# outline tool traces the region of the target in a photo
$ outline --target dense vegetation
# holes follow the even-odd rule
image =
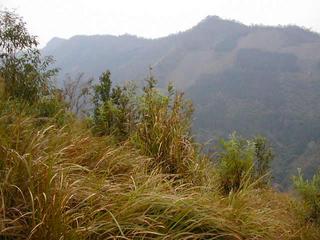
[[[219,154],[212,156],[205,155],[191,135],[192,104],[169,84],[166,94],[158,90],[156,81],[150,74],[141,90],[131,85],[112,86],[110,71],[101,74],[98,84],[91,88],[76,81],[66,89],[58,89],[51,84],[54,69],[37,53],[37,40],[28,33],[21,18],[11,12],[0,12],[0,41],[1,53],[0,72],[1,80],[0,127],[0,239],[236,239],[320,239],[319,193],[320,189],[319,173],[310,181],[304,179],[301,173],[293,179],[297,196],[278,192],[270,186],[270,165],[274,155],[268,143],[263,137],[244,139],[234,134],[227,140],[221,141]],[[93,111],[88,115],[75,115],[72,111],[83,103],[81,96],[91,96]],[[75,98],[74,91],[78,92]]]

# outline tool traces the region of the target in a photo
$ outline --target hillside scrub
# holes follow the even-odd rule
[[[38,86],[38,68],[32,68],[33,74],[22,72],[16,83],[7,78],[6,65],[1,65],[2,86],[0,100],[0,239],[97,239],[256,239],[320,239],[319,222],[309,220],[305,217],[309,210],[304,207],[310,198],[305,196],[301,201],[286,193],[281,193],[272,188],[267,180],[272,153],[264,139],[245,140],[234,137],[224,143],[219,159],[212,159],[200,151],[191,134],[192,107],[190,102],[169,84],[167,95],[158,90],[154,78],[150,77],[141,92],[135,93],[124,87],[112,88],[109,71],[102,74],[99,85],[95,86],[94,113],[87,118],[79,118],[70,111],[70,106],[61,95],[62,91],[50,85],[51,75],[47,75]],[[34,93],[34,88],[48,90],[29,98],[22,92],[16,91],[13,95],[7,84],[19,85],[28,76],[26,92]],[[306,189],[309,183],[299,178],[298,185]],[[318,181],[316,176],[310,185],[318,187]],[[313,192],[313,199],[318,196]],[[318,212],[317,206],[311,205]]]
[[[320,172],[313,176],[313,178],[309,180],[304,178],[300,170],[300,168],[298,174],[298,175],[293,178],[294,186],[303,201],[303,205],[304,211],[299,210],[303,216],[305,220],[305,221],[314,222],[319,225],[320,225]]]
[[[187,181],[190,177],[183,179],[161,172],[163,165],[156,166],[153,158],[143,156],[128,141],[121,146],[115,145],[109,136],[93,136],[90,130],[76,121],[61,127],[51,121],[39,126],[37,117],[22,113],[2,114],[0,119],[1,163],[1,235],[8,239],[106,239],[110,238],[129,239],[158,238],[179,239],[304,239],[306,233],[310,239],[317,239],[319,232],[311,223],[302,224],[295,216],[294,208],[289,207],[296,201],[286,194],[278,193],[270,188],[257,188],[252,184],[226,195],[220,193],[219,188],[214,183],[220,180],[212,168],[199,169],[199,176],[205,174],[212,179],[200,185],[198,181]]]

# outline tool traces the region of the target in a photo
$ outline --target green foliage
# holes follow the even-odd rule
[[[29,34],[21,17],[20,17],[13,12],[4,11],[0,11],[0,76],[4,79],[5,95],[6,98],[16,98],[31,103],[38,101],[42,97],[47,95],[51,92],[51,87],[49,81],[56,73],[57,69],[48,69],[53,60],[50,57],[42,58],[39,50],[37,49],[38,43],[35,37]]]
[[[26,25],[22,18],[13,12],[8,11],[4,11],[0,10],[0,27],[1,31],[0,38],[1,53],[0,58],[11,58],[16,56],[17,51],[21,51],[25,49],[30,49],[38,44],[35,36],[30,35],[27,29],[26,30]]]
[[[108,71],[103,72],[100,77],[99,80],[99,85],[96,85],[95,88],[95,92],[94,103],[96,107],[97,107],[110,100],[111,91],[111,87],[112,83],[110,77],[111,73],[107,70]]]
[[[27,114],[36,118],[42,124],[48,121],[54,121],[62,125],[65,121],[67,116],[65,103],[60,95],[59,91],[52,86],[50,81],[51,77],[55,75],[57,69],[48,69],[53,58],[42,58],[39,50],[37,49],[38,43],[35,36],[30,35],[26,28],[25,22],[17,15],[13,12],[5,11],[0,11],[0,59],[1,101],[1,111],[6,112],[14,112],[18,111],[22,114]]]
[[[222,140],[221,143],[222,151],[218,159],[218,171],[220,176],[221,186],[224,192],[228,194],[231,190],[236,191],[242,188],[244,183],[246,179],[252,178],[253,172],[253,168],[255,151],[255,147],[254,142],[242,139],[237,137],[235,133],[233,133],[228,141]]]
[[[136,94],[135,85],[129,83],[123,87],[117,86],[112,89],[111,97],[111,101],[113,105],[116,109],[115,114],[116,112],[116,119],[114,122],[115,130],[114,134],[121,139],[125,139],[129,137],[134,131],[137,119],[136,102]]]
[[[58,126],[63,126],[69,122],[73,117],[71,112],[66,111],[66,104],[60,99],[55,95],[52,95],[47,98],[43,98],[37,102],[37,104],[33,106],[34,111],[35,113],[35,117],[37,117],[38,118],[40,122],[55,122]]]
[[[270,183],[271,179],[271,173],[270,175],[271,167],[271,162],[273,161],[274,157],[273,151],[268,142],[267,143],[267,139],[261,136],[257,136],[257,137],[253,139],[255,147],[255,172],[256,178],[260,178],[262,177],[261,181],[265,184],[266,184]]]
[[[129,84],[122,87],[118,86],[112,88],[112,83],[110,77],[110,72],[106,71],[100,76],[99,80],[99,84],[94,87],[94,105],[95,105],[93,118],[94,128],[94,132],[99,135],[108,135],[112,134],[121,140],[128,138],[129,134],[132,130],[134,122],[135,116],[135,107],[132,101],[134,97],[135,93],[135,87]]]
[[[28,116],[34,118],[38,125],[41,126],[49,124],[49,123],[58,125],[59,126],[64,126],[68,124],[74,120],[74,115],[70,112],[66,110],[66,105],[58,96],[54,94],[47,98],[43,98],[35,103],[31,105],[25,102],[20,102],[22,101],[16,99],[6,100],[0,100],[0,114],[4,115],[12,113],[24,116]]]
[[[255,182],[260,185],[264,185],[269,183],[270,177],[269,173],[270,169],[270,164],[273,158],[272,150],[268,145],[265,138],[257,137],[252,140],[246,140],[237,136],[234,132],[228,141],[222,140],[221,143],[222,150],[218,158],[218,162],[217,166],[220,177],[221,187],[224,193],[228,193],[232,191],[236,191],[241,189],[247,185]]]
[[[294,187],[302,199],[305,205],[306,209],[304,213],[303,213],[306,220],[320,224],[320,172],[319,170],[317,174],[315,174],[311,180],[306,180],[304,179],[300,169],[299,168],[298,175],[293,178]]]

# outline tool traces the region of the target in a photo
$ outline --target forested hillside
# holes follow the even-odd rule
[[[146,77],[150,66],[154,75],[159,79],[159,86],[163,87],[172,80],[179,89],[183,89],[193,101],[196,108],[194,120],[194,134],[203,142],[211,139],[215,140],[227,136],[235,131],[244,136],[264,135],[270,139],[276,151],[276,159],[274,166],[275,181],[285,186],[289,186],[288,177],[296,172],[296,167],[301,167],[311,176],[320,162],[320,158],[316,155],[310,157],[311,161],[303,158],[317,151],[308,148],[320,149],[320,39],[319,34],[294,26],[279,27],[257,26],[247,26],[237,22],[224,20],[217,17],[208,17],[190,30],[154,40],[144,39],[129,35],[119,36],[76,36],[67,40],[55,38],[43,49],[43,53],[56,57],[56,64],[61,70],[58,79],[62,81],[66,73],[73,75],[83,72],[96,78],[106,68],[111,70],[113,81],[117,83],[132,80],[140,81]]]

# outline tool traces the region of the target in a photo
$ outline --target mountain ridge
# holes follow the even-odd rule
[[[102,34],[104,33],[98,34],[89,35],[85,34],[78,34],[74,35],[69,38],[58,37],[54,37],[48,41],[46,45],[42,48],[45,48],[51,45],[51,43],[56,41],[57,40],[61,40],[66,41],[79,36],[84,37],[104,36],[121,37],[127,36],[147,40],[157,40],[165,38],[185,32],[189,31],[198,26],[204,23],[208,22],[212,20],[217,20],[230,22],[242,25],[248,27],[272,28],[294,28],[299,29],[303,31],[309,32],[310,34],[317,35],[320,37],[320,33],[311,29],[307,28],[303,26],[288,24],[290,25],[276,25],[278,26],[273,25],[253,24],[250,25],[248,24],[241,23],[240,21],[233,19],[224,19],[218,16],[214,15],[208,15],[195,25],[184,31],[179,31],[160,37],[152,38],[140,36],[135,34],[125,33],[117,35],[107,34]]]

